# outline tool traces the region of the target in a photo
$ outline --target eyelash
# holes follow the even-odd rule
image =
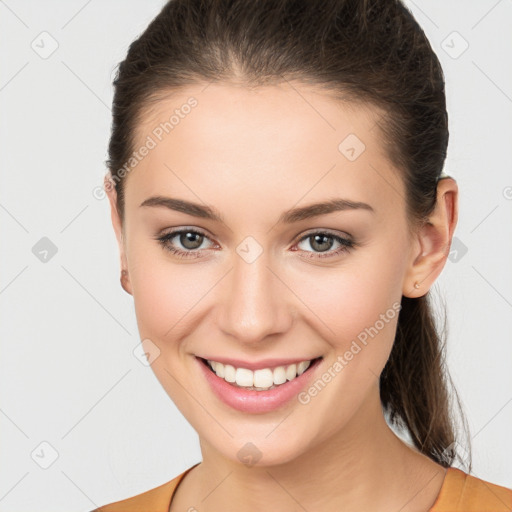
[[[347,238],[343,238],[328,231],[314,231],[305,235],[297,241],[296,245],[316,235],[326,235],[338,242],[342,246],[335,250],[323,253],[316,253],[312,251],[302,251],[311,255],[302,257],[309,259],[316,259],[331,258],[352,250],[357,245],[354,241]],[[181,229],[172,231],[155,238],[162,246],[166,250],[170,252],[175,256],[181,259],[192,258],[197,258],[206,249],[200,250],[192,250],[184,251],[176,248],[169,245],[169,241],[178,235],[185,233],[191,233],[204,236],[208,238],[206,234],[200,231],[193,229]]]

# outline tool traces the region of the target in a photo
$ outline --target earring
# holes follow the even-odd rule
[[[420,288],[420,284],[417,282],[415,282],[414,287],[415,288],[417,289]]]

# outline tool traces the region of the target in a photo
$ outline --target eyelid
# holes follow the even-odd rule
[[[202,254],[220,246],[206,231],[200,228],[189,226],[178,226],[180,227],[168,228],[160,231],[154,239],[160,242],[163,248],[181,258],[201,257]],[[353,249],[358,245],[350,234],[327,228],[313,228],[300,234],[293,243],[293,247],[314,235],[321,234],[329,236],[335,239],[340,246],[339,248],[333,251],[320,252],[310,251],[305,251],[301,249],[294,249],[293,252],[297,251],[308,256],[300,255],[309,259],[325,259],[334,258],[341,254],[349,251]],[[179,235],[188,232],[192,232],[202,236],[212,242],[213,247],[202,249],[187,250],[165,247],[164,239],[170,240]]]
[[[157,237],[169,235],[175,236],[183,232],[193,232],[202,235],[208,239],[213,242],[213,237],[204,229],[192,226],[176,226],[178,227],[167,228],[163,229],[157,233]]]
[[[327,228],[313,228],[308,230],[297,237],[296,241],[300,241],[314,234],[320,233],[338,237],[345,238],[350,241],[353,241],[353,237],[347,232],[342,232],[335,230]]]
[[[192,232],[202,236],[210,243],[210,247],[202,249],[191,250],[187,252],[194,252],[201,253],[199,252],[209,251],[221,247],[219,243],[215,241],[214,237],[212,236],[206,231],[200,228],[193,227],[189,227],[185,226],[171,229],[168,233],[171,237],[179,236],[180,234],[188,232]]]
[[[313,234],[322,233],[346,238],[350,241],[354,241],[353,237],[348,232],[342,232],[328,228],[312,228],[297,236],[293,241],[293,245]],[[213,237],[206,231],[204,229],[193,226],[185,226],[162,229],[157,235],[157,237],[168,235],[176,235],[181,232],[189,230],[193,232],[196,232],[204,236],[217,245],[220,245],[216,242],[214,242]]]

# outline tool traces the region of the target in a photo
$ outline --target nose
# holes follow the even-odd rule
[[[288,330],[293,322],[293,305],[289,298],[294,296],[287,287],[282,276],[269,265],[269,259],[264,251],[256,260],[251,262],[236,254],[233,260],[233,267],[231,271],[225,278],[225,284],[222,288],[222,296],[217,304],[221,309],[218,318],[219,328],[224,334],[233,336],[239,342],[246,345],[258,344],[266,340],[269,336],[283,334]]]

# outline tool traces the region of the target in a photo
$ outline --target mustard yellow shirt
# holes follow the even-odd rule
[[[458,468],[448,468],[439,494],[433,506],[429,512],[512,512],[512,489],[494,484],[488,482],[468,474]],[[193,466],[167,483],[132,497],[103,506],[90,512],[168,512],[173,497],[180,482],[187,473],[200,463]]]

